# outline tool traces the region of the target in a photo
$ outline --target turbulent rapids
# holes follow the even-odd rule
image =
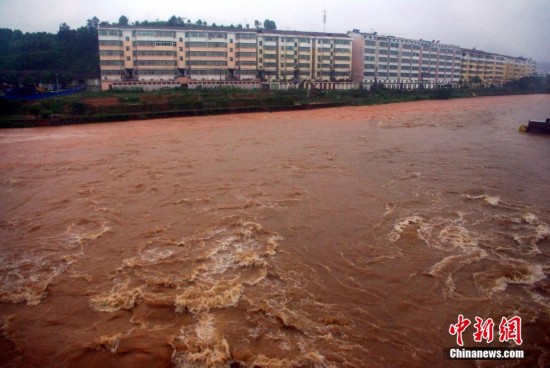
[[[3,366],[231,367],[540,366],[550,366],[550,139],[517,133],[517,124],[529,118],[540,119],[550,115],[550,95],[532,95],[421,102],[296,112],[264,113],[0,131],[0,361]],[[495,319],[521,316],[524,359],[503,361],[450,361],[444,351],[458,345],[448,328],[461,314],[473,321],[476,316]],[[465,346],[517,347],[514,342],[474,342],[470,329],[464,335]]]

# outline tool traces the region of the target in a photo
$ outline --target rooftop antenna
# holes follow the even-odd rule
[[[327,9],[323,10],[323,32],[326,32],[326,28],[327,12],[326,10]]]

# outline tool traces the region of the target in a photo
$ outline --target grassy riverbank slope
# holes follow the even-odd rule
[[[543,80],[542,88],[527,84],[510,85],[504,88],[464,89],[443,88],[435,90],[402,91],[379,88],[372,90],[327,91],[315,90],[311,91],[300,89],[284,91],[246,91],[234,89],[187,90],[181,89],[153,92],[130,91],[86,92],[69,96],[46,99],[38,101],[12,101],[0,99],[0,127],[6,128],[15,127],[24,127],[148,119],[196,115],[224,114],[246,112],[294,110],[338,106],[369,105],[410,101],[532,93],[550,93],[548,77]]]

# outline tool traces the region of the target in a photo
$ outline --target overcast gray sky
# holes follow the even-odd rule
[[[71,28],[77,28],[86,24],[87,19],[97,16],[101,21],[116,22],[121,14],[127,15],[131,22],[138,20],[166,20],[173,15],[180,16],[193,21],[200,19],[213,23],[228,25],[249,23],[252,27],[255,19],[262,21],[267,18],[275,20],[279,29],[314,31],[323,31],[323,9],[327,11],[326,31],[346,33],[355,28],[365,32],[376,31],[380,34],[388,34],[414,39],[437,40],[467,48],[472,48],[514,56],[532,57],[536,61],[550,62],[550,0],[281,0],[273,1],[233,0],[0,0],[0,28],[20,29],[24,32],[57,32],[60,23],[66,22]]]

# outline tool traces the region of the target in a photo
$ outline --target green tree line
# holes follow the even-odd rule
[[[99,77],[99,64],[97,30],[100,21],[96,16],[87,21],[86,25],[76,29],[72,29],[65,23],[61,24],[56,34],[43,32],[31,33],[24,33],[19,30],[0,28],[0,75],[2,83],[14,85],[18,84],[47,83],[55,83],[59,80],[60,84],[66,84],[74,79],[95,78]]]
[[[251,29],[251,24],[235,24],[225,25],[213,23],[209,23],[205,20],[199,19],[195,21],[184,17],[173,15],[166,21],[162,20],[150,21],[146,20],[133,22],[132,25],[139,26],[151,26],[174,27],[197,27],[195,26],[204,27],[220,27],[232,29]],[[254,20],[254,29],[261,29],[276,30],[277,28],[275,21],[266,18],[262,24],[259,20]],[[129,20],[126,16],[122,15],[119,19],[118,25],[130,25]]]

